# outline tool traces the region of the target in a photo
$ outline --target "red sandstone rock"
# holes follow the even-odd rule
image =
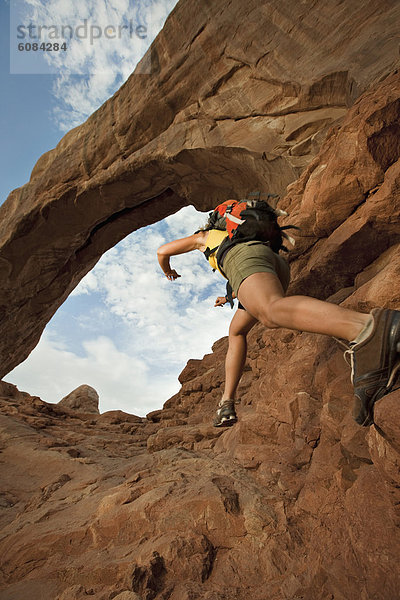
[[[3,598],[50,596],[64,600],[92,597],[107,600],[128,591],[140,598],[224,598],[228,597],[265,599],[265,588],[272,600],[300,596],[321,600],[327,597],[392,599],[398,588],[398,471],[399,451],[395,446],[397,391],[377,403],[377,429],[360,429],[350,417],[352,398],[348,369],[335,342],[307,334],[266,331],[259,325],[250,334],[249,382],[243,389],[237,425],[223,432],[210,426],[220,387],[205,393],[200,404],[195,393],[178,393],[174,398],[175,411],[183,404],[191,405],[189,421],[202,425],[169,426],[161,411],[160,423],[138,422],[134,432],[124,433],[122,418],[112,431],[103,429],[100,416],[82,420],[53,406],[17,393],[14,386],[2,385],[2,480],[10,492],[2,497]],[[216,345],[216,354],[205,357],[204,365],[222,363],[226,341]],[[208,381],[209,371],[201,368],[192,378]],[[277,370],[277,360],[286,367]]]
[[[87,385],[81,385],[61,400],[58,404],[58,406],[65,407],[82,412],[100,414],[98,406],[99,402],[99,397],[95,389]]]

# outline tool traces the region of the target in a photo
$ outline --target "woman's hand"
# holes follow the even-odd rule
[[[168,280],[173,281],[180,277],[182,277],[173,269],[165,273],[166,276]]]
[[[226,304],[227,300],[228,299],[224,296],[225,297],[219,297],[216,299],[214,307],[223,306]]]

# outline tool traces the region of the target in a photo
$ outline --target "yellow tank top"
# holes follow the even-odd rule
[[[222,242],[228,235],[227,231],[213,229],[209,231],[206,241],[206,251],[209,250],[209,251],[214,250],[207,259],[213,269],[217,270],[224,276],[218,267],[216,257],[219,247]]]

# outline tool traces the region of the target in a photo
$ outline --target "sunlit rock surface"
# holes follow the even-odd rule
[[[85,413],[92,413],[99,414],[99,397],[95,389],[90,386],[84,384],[75,389],[58,403],[59,406]]]
[[[284,331],[271,333],[258,325],[251,334],[249,358],[240,388],[239,423],[225,431],[211,427],[211,420],[221,392],[226,338],[215,344],[213,353],[185,369],[181,376],[182,390],[147,420],[123,413],[86,414],[40,401],[3,382],[0,392],[2,461],[1,530],[0,552],[2,557],[1,598],[13,600],[25,597],[79,600],[90,596],[100,600],[110,600],[123,591],[128,599],[246,599],[250,595],[257,600],[302,598],[324,600],[328,598],[393,600],[399,587],[400,418],[399,414],[400,390],[380,400],[376,408],[376,427],[360,428],[351,418],[352,392],[342,353],[334,342],[321,337]]]
[[[352,389],[340,346],[326,337],[255,327],[250,334],[248,360],[239,390],[238,423],[224,432],[211,426],[215,406],[221,395],[226,338],[219,341],[203,360],[191,360],[180,376],[181,391],[145,419],[118,411],[101,414],[78,409],[73,400],[51,405],[0,382],[1,434],[1,600],[50,598],[56,600],[201,600],[395,600],[399,591],[400,389],[376,403],[374,427],[360,428],[352,419]],[[40,159],[29,184],[14,192],[1,210],[2,375],[23,359],[34,345],[49,317],[104,251],[136,228],[159,219],[189,202],[204,210],[223,198],[266,186],[282,192],[281,206],[291,214],[286,220],[301,227],[291,254],[292,293],[307,293],[368,312],[374,306],[400,307],[399,152],[400,78],[397,72],[398,2],[332,2],[180,2],[153,47],[153,75],[132,77],[95,115],[63,139],[58,148]]]

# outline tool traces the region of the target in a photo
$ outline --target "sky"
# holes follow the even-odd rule
[[[81,384],[92,385],[100,396],[100,412],[117,409],[142,416],[161,407],[166,400],[179,390],[178,375],[190,358],[203,358],[216,340],[227,334],[232,313],[229,306],[214,308],[215,297],[224,294],[224,280],[212,270],[201,254],[196,252],[172,259],[172,266],[183,276],[172,283],[164,277],[157,263],[156,250],[163,243],[192,233],[205,222],[207,215],[199,213],[192,207],[187,207],[163,221],[133,233],[105,254],[94,268],[80,283],[47,326],[38,345],[27,359],[3,379],[48,402],[57,402]],[[0,154],[2,169],[0,181],[0,203],[4,202],[10,192],[29,180],[31,170],[41,154],[54,147],[67,131],[81,123],[123,84],[163,24],[177,0],[0,0],[0,77],[0,121],[1,127]],[[33,56],[32,44],[62,44],[61,27],[66,24],[70,27],[63,32],[67,40],[67,50],[39,51]],[[81,36],[75,35],[79,25]]]

